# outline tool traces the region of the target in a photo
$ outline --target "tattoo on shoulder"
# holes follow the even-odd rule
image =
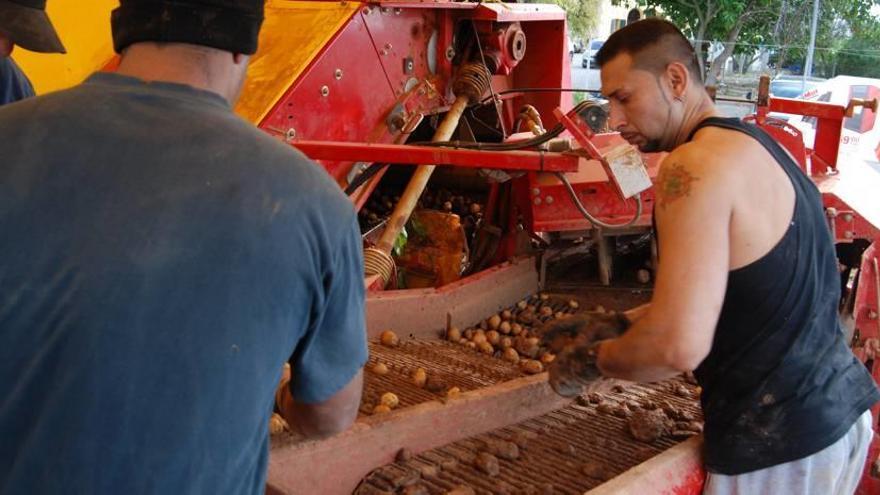
[[[661,168],[657,177],[656,188],[656,195],[659,206],[664,207],[683,197],[689,196],[693,183],[699,179],[678,163],[665,164]]]

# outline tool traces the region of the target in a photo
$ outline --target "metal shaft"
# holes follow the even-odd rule
[[[436,165],[420,165],[415,171],[405,190],[388,220],[384,231],[376,245],[377,249],[390,255],[395,242],[416,206],[418,200],[424,191]],[[449,141],[457,127],[461,117],[469,102],[469,96],[463,95],[457,97],[435,133],[431,141]]]

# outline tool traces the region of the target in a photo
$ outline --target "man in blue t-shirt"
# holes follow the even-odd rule
[[[65,53],[65,50],[45,11],[46,0],[0,0],[0,105],[14,102],[35,95],[30,82],[10,56],[16,45],[35,52],[52,53]]]
[[[264,493],[269,448],[268,423],[284,362],[292,366],[292,379],[282,393],[284,415],[293,428],[310,437],[329,435],[349,427],[356,416],[362,388],[362,368],[367,358],[361,240],[353,206],[321,167],[233,114],[231,106],[241,87],[263,17],[263,0],[181,2],[156,0],[123,0],[112,16],[115,49],[123,54],[117,74],[97,73],[76,87],[0,108],[0,295],[0,493],[157,493]]]

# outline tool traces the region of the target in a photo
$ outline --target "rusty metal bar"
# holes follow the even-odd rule
[[[358,161],[412,165],[429,164],[452,165],[470,168],[483,168],[545,172],[577,172],[579,156],[569,154],[532,151],[490,151],[409,145],[402,145],[300,140],[291,144],[309,157],[316,160]]]

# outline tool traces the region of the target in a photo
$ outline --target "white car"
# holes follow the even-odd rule
[[[603,45],[606,40],[598,39],[592,39],[584,48],[582,58],[582,68],[593,69],[597,69],[595,58],[596,54]]]

